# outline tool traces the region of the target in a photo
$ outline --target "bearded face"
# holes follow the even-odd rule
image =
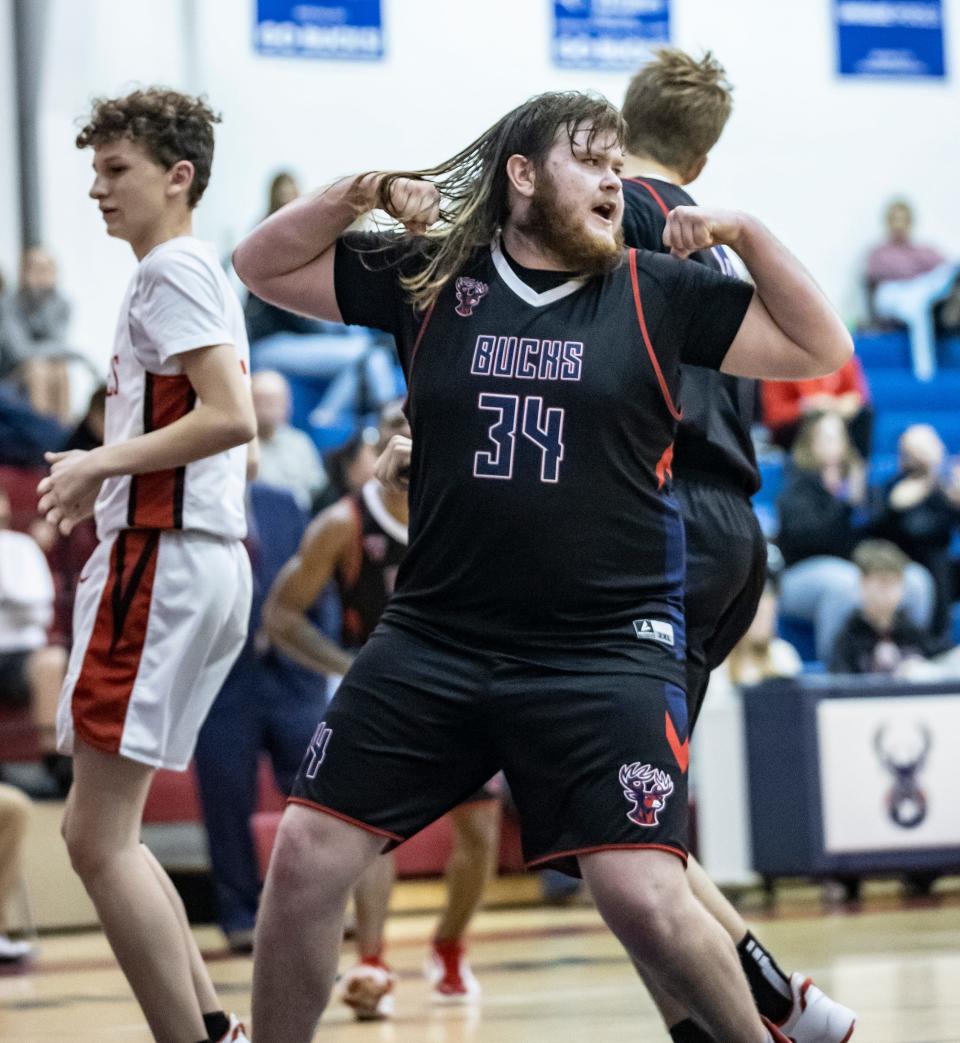
[[[623,159],[622,147],[614,134],[592,134],[590,126],[578,128],[572,139],[561,131],[550,151],[536,167],[532,194],[516,217],[516,229],[539,246],[565,269],[587,275],[604,274],[619,265],[623,251],[623,199],[620,175]]]

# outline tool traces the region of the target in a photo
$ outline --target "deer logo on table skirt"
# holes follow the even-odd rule
[[[924,790],[918,785],[916,776],[923,766],[932,746],[932,737],[926,725],[921,724],[916,727],[914,742],[907,744],[901,742],[897,745],[887,742],[887,726],[883,725],[877,729],[874,738],[875,751],[882,766],[893,775],[893,784],[886,796],[888,813],[894,823],[904,829],[911,829],[923,822],[927,814],[927,799]]]

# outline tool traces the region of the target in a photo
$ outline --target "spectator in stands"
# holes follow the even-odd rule
[[[835,638],[860,599],[859,572],[850,560],[866,520],[866,484],[864,463],[851,443],[845,422],[838,414],[829,412],[806,417],[794,443],[791,466],[778,505],[780,524],[778,543],[786,565],[781,582],[781,610],[785,614],[814,624],[817,659],[828,662]],[[907,569],[905,605],[918,626],[930,627],[934,604],[934,584],[929,572],[915,563]]]
[[[271,647],[260,630],[263,603],[280,568],[296,552],[308,521],[290,492],[257,482],[248,486],[247,505],[248,531],[247,545],[252,564],[253,596],[247,642],[218,696],[201,731],[194,756],[208,837],[218,921],[232,951],[251,952],[260,888],[258,867],[249,820],[257,805],[258,764],[262,753],[269,753],[278,787],[286,794],[290,790],[306,746],[326,706],[326,682]]]
[[[938,637],[949,630],[953,585],[949,549],[953,535],[960,521],[960,465],[954,463],[945,471],[945,447],[936,430],[928,424],[915,424],[906,430],[899,439],[899,473],[873,495],[873,518],[870,528],[872,534],[895,544],[912,560],[924,566],[933,575],[936,591],[936,601],[931,630]]]
[[[377,427],[371,425],[364,428],[350,437],[342,446],[326,455],[326,469],[329,479],[329,484],[317,507],[327,507],[346,495],[357,495],[367,481],[375,476],[380,435]]]
[[[776,634],[777,607],[777,591],[772,579],[768,579],[751,626],[732,651],[720,669],[728,675],[730,681],[739,686],[756,684],[772,678],[788,678],[797,676],[803,670],[800,656],[791,644]]]
[[[248,293],[244,305],[244,313],[248,336],[251,346],[257,341],[279,333],[309,334],[321,332],[324,327],[320,321],[295,314],[263,301],[252,293]],[[271,180],[268,195],[268,205],[265,219],[300,196],[300,190],[294,177],[289,171],[280,171]]]
[[[854,356],[837,372],[825,377],[796,381],[763,381],[761,387],[763,422],[770,432],[772,441],[787,450],[791,448],[803,418],[812,413],[831,411],[840,415],[846,422],[853,442],[861,456],[869,458],[873,415],[869,401],[869,391],[860,361]]]
[[[912,659],[928,659],[951,649],[952,643],[917,626],[903,608],[905,588],[904,577],[910,560],[896,545],[884,540],[867,540],[859,545],[854,554],[854,561],[860,573],[861,604],[850,616],[837,638],[829,664],[832,673],[863,674],[867,673],[896,674]]]
[[[18,373],[19,368],[29,353],[24,332],[15,317],[12,296],[7,292],[4,278],[0,273],[0,380],[6,380]]]
[[[934,306],[956,293],[955,285],[960,266],[947,262],[937,250],[912,242],[913,210],[905,200],[897,199],[890,203],[886,210],[887,241],[871,251],[867,263],[867,285],[872,319],[894,320],[905,324],[909,331],[914,373],[921,380],[930,380],[936,371]],[[957,300],[951,310],[956,310]]]
[[[252,390],[258,428],[260,455],[258,477],[262,482],[290,490],[302,511],[311,512],[314,503],[326,487],[328,480],[322,461],[314,443],[306,433],[290,425],[291,407],[290,387],[283,375],[273,370],[264,370],[252,374]]]
[[[22,850],[31,808],[29,799],[17,789],[5,784],[0,784],[0,966],[26,962],[33,954],[33,947],[27,941],[14,941],[7,935],[5,912],[9,901],[20,880]]]
[[[54,258],[43,246],[35,245],[25,250],[22,258],[20,286],[13,300],[13,315],[22,332],[29,351],[22,365],[22,375],[31,403],[38,412],[65,422],[69,416],[69,374],[67,366],[67,328],[70,316],[70,305],[57,287],[57,267]]]
[[[16,388],[6,384],[0,384],[0,464],[9,464],[19,466],[45,466],[44,453],[53,447],[61,445],[67,435],[66,431],[56,420],[38,413]]]
[[[62,447],[61,452],[76,449],[88,451],[103,445],[106,398],[106,385],[100,385],[94,390],[89,399],[86,413],[71,433]]]
[[[54,584],[46,559],[36,542],[27,534],[10,530],[11,510],[7,493],[0,488],[0,704],[17,708],[30,707],[33,720],[39,732],[41,746],[47,751],[47,764],[52,774],[59,771],[62,759],[55,753],[56,715],[59,694],[67,665],[67,654],[61,646],[48,644],[47,631],[53,616]]]

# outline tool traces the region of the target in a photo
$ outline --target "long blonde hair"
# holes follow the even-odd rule
[[[863,466],[863,460],[852,441],[845,423],[840,415],[830,410],[811,413],[804,418],[794,442],[791,454],[793,465],[800,470],[818,474],[822,473],[822,467],[813,452],[813,439],[816,427],[827,417],[836,417],[840,422],[846,442],[846,449],[842,463],[842,471],[845,477],[849,476],[850,472]]]
[[[613,132],[622,144],[626,127],[618,110],[607,100],[595,94],[569,91],[544,93],[531,99],[511,111],[460,152],[439,165],[422,170],[389,172],[379,181],[377,208],[388,209],[392,184],[401,177],[433,181],[441,195],[440,222],[422,237],[409,237],[411,256],[418,253],[427,259],[420,269],[401,278],[401,283],[416,309],[429,308],[447,281],[461,269],[475,250],[490,243],[509,215],[507,160],[513,154],[523,155],[539,166],[563,130],[572,144],[578,129],[589,128],[588,149],[598,134]]]

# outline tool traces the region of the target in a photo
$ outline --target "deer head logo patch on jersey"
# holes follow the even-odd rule
[[[628,819],[639,826],[652,827],[659,825],[658,813],[665,808],[667,799],[674,791],[674,783],[667,773],[648,764],[635,762],[622,766],[619,773],[619,781],[623,789],[624,796],[634,805],[627,815]]]
[[[462,276],[457,278],[455,288],[458,304],[454,311],[461,317],[468,317],[472,315],[474,309],[488,292],[489,288],[487,284],[471,277]]]

